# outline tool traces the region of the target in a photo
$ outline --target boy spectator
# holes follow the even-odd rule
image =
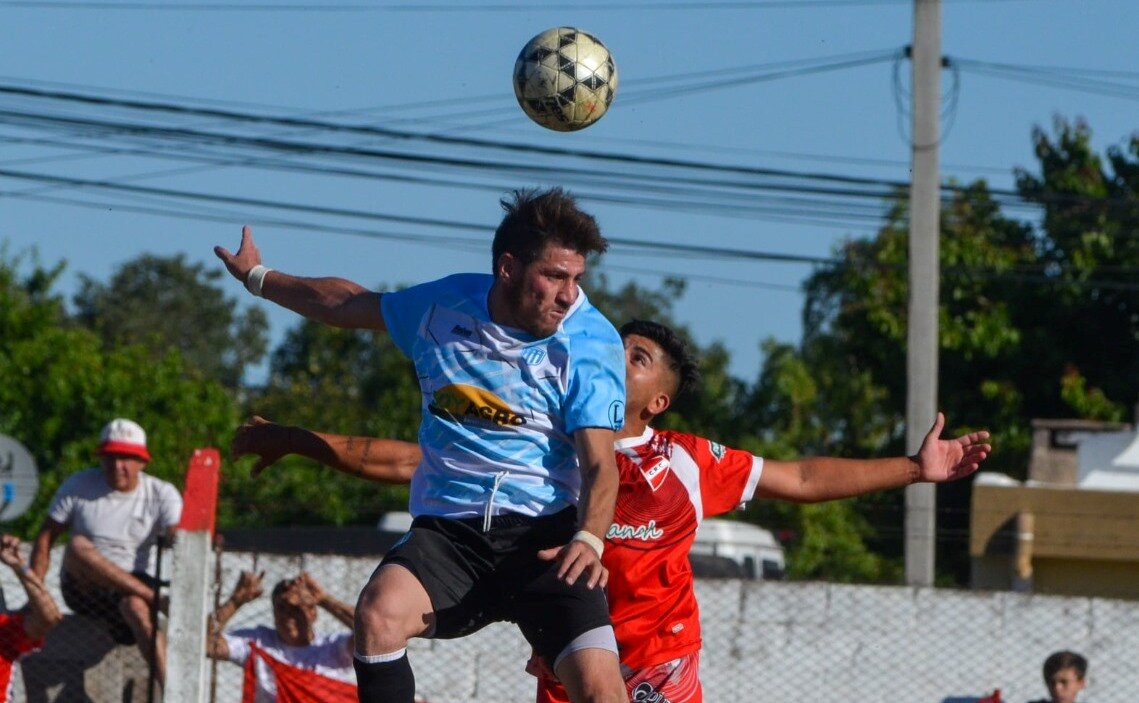
[[[1045,661],[1043,665],[1043,677],[1050,696],[1046,699],[1040,699],[1031,703],[1075,703],[1086,686],[1086,676],[1088,664],[1086,658],[1072,651],[1063,650],[1051,654]]]

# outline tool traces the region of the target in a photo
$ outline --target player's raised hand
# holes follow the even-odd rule
[[[235,254],[220,246],[214,246],[214,252],[225,265],[228,271],[239,281],[245,284],[250,270],[255,266],[261,263],[261,255],[253,240],[250,226],[243,226],[241,242],[238,250]]]
[[[556,547],[540,551],[538,555],[540,559],[559,562],[557,576],[568,584],[573,585],[579,577],[586,576],[588,588],[603,587],[607,586],[608,576],[608,571],[603,565],[599,554],[590,546],[582,541],[574,540],[561,547]]]
[[[25,566],[25,562],[20,553],[21,540],[14,535],[5,534],[0,537],[0,561],[13,569],[20,569]]]
[[[943,413],[939,412],[931,429],[924,439],[917,456],[919,467],[919,480],[930,482],[942,482],[962,478],[971,474],[977,470],[980,464],[991,452],[991,445],[987,443],[990,434],[986,431],[977,431],[968,433],[954,439],[940,439],[940,435],[944,428],[945,418]]]
[[[255,477],[291,451],[288,445],[288,428],[258,416],[253,416],[237,429],[230,450],[230,459],[237,459],[250,454],[258,456],[258,460],[251,469],[251,475]]]

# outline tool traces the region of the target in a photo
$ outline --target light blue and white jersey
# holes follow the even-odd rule
[[[520,330],[495,324],[490,318],[487,300],[494,276],[480,274],[459,274],[381,296],[384,320],[395,345],[415,363],[423,399],[419,443],[424,456],[411,481],[410,513],[461,518],[515,513],[533,516],[551,514],[577,503],[581,482],[573,435],[580,428],[620,429],[624,419],[624,351],[617,331],[580,291],[575,303],[553,336],[537,339]]]

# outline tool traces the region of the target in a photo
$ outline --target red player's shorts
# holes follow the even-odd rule
[[[622,665],[622,670],[628,694],[632,703],[702,703],[702,691],[698,675],[699,663],[699,651],[667,662],[638,669],[630,669]],[[535,656],[527,669],[538,677],[536,703],[569,703],[569,698],[563,686],[545,665],[536,665]]]

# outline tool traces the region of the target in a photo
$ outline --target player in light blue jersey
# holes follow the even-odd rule
[[[575,702],[627,701],[618,666],[615,641],[603,593],[607,574],[600,560],[619,481],[611,442],[624,420],[624,350],[616,330],[589,302],[579,286],[588,255],[608,248],[595,221],[566,192],[519,191],[501,204],[507,213],[494,234],[491,275],[459,274],[397,292],[377,293],[342,278],[299,278],[266,268],[247,227],[237,254],[215,247],[228,270],[252,292],[316,321],[340,327],[386,331],[415,365],[423,394],[419,443],[423,458],[413,480],[410,510],[416,516],[411,530],[388,554],[362,591],[356,611],[356,666],[361,701],[412,703],[415,683],[405,650],[410,637],[459,637],[497,620],[516,621],[533,648],[551,662]],[[553,562],[541,559],[538,552],[560,547]]]

